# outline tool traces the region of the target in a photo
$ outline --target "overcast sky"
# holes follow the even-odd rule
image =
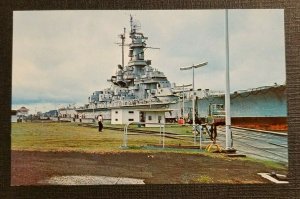
[[[146,49],[144,58],[152,60],[152,66],[165,73],[170,82],[174,82],[178,85],[192,83],[192,71],[179,71],[180,67],[207,61],[208,65],[195,71],[195,88],[218,90],[225,90],[225,10],[188,10],[150,11],[98,11],[15,11],[13,17],[13,69],[12,92],[12,108],[16,109],[22,106],[28,107],[32,114],[36,111],[44,111],[68,104],[82,105],[88,101],[88,97],[93,91],[103,89],[111,86],[107,81],[121,63],[121,47],[114,43],[120,42],[118,35],[122,33],[124,26],[128,32],[130,27],[129,18],[130,14],[141,23],[141,32],[148,37],[147,46],[161,48],[157,50]],[[284,10],[229,10],[230,69],[230,81],[231,92],[246,89],[269,85],[285,83],[286,76],[285,69],[284,22]],[[128,48],[125,48],[125,65],[128,60]],[[130,42],[127,31],[126,43]]]

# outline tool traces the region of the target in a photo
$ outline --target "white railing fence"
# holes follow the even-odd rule
[[[165,127],[165,123],[155,123],[137,122],[129,122],[124,126],[123,139],[123,145],[120,147],[124,148],[128,148],[128,127],[131,125],[135,124],[139,125],[146,124],[152,124],[159,125],[160,130],[159,133],[155,134],[146,134],[144,135],[151,136],[158,136],[160,137],[159,142],[159,144],[163,144],[162,145],[163,150],[165,147],[165,138],[166,134]],[[194,125],[196,126],[190,125],[190,126],[194,127],[192,128],[194,135],[168,135],[168,137],[189,137],[194,138],[194,146],[198,145],[197,144],[196,141],[198,136],[199,138],[199,149],[202,150],[203,134],[203,130],[202,132],[203,125],[196,124],[198,125]],[[195,133],[196,129],[198,130],[198,134]]]

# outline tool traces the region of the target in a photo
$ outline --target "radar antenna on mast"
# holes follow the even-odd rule
[[[135,33],[136,31],[141,29],[141,23],[137,20],[133,20],[133,18],[131,14],[130,16],[130,21],[131,29],[131,33]]]

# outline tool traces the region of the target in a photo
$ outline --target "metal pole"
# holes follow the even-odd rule
[[[225,102],[226,120],[226,150],[231,149],[232,149],[233,145],[232,141],[231,126],[230,104],[230,87],[229,68],[229,44],[228,25],[228,11],[226,8],[225,13],[225,18],[226,26],[225,24],[226,32],[225,30],[226,38],[226,85]]]
[[[200,128],[199,138],[200,142],[199,140],[200,145],[200,150],[202,150],[202,129],[200,125]]]
[[[161,135],[162,137],[161,128],[161,123],[160,125],[160,137],[159,144],[161,144]]]
[[[192,68],[193,70],[193,81],[192,96],[192,115],[193,125],[192,129],[193,127],[194,139],[194,145],[196,145],[196,135],[194,127],[195,129],[195,102],[194,93],[195,95],[194,90],[194,64]]]
[[[184,94],[184,90],[185,92],[184,88],[184,84],[183,86],[183,100],[182,109],[183,109],[182,116],[183,120],[184,118],[184,96],[185,98]]]
[[[193,67],[193,90],[192,97],[192,101],[193,105],[192,103],[193,112],[192,110],[193,116],[193,129],[195,125],[195,102],[194,93],[195,95],[194,86],[194,65]]]
[[[126,29],[124,27],[124,33],[121,37],[122,41],[122,66],[124,69],[124,47],[125,33]]]
[[[95,118],[94,108],[96,107],[94,107],[95,105],[94,103],[93,110],[93,122]]]
[[[126,139],[125,146],[126,147],[127,147],[128,137],[128,128],[129,124],[127,124],[126,127],[126,132],[125,136],[126,134],[125,139],[126,137],[125,141]]]
[[[123,147],[126,147],[125,137],[125,133],[126,125],[124,126],[123,139]]]
[[[165,124],[163,127],[163,149],[165,146]]]

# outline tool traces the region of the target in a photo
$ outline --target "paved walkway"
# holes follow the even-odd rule
[[[267,132],[262,132],[258,130],[250,129],[232,128],[233,146],[237,151],[239,153],[246,154],[247,156],[251,156],[256,158],[265,159],[278,162],[284,163],[288,163],[288,154],[287,137],[285,134],[283,137],[282,133],[272,132],[273,133]],[[225,127],[218,127],[218,135],[217,139],[222,145],[225,149]]]
[[[124,184],[145,184],[142,179],[127,178],[117,177],[97,176],[56,176],[44,181],[40,182],[42,184],[61,185],[105,185]]]

